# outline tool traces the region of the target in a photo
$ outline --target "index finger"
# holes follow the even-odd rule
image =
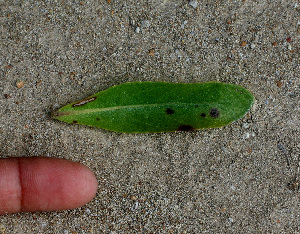
[[[97,181],[94,174],[88,168],[81,164],[63,159],[38,157],[18,158],[0,159],[0,214],[14,213],[24,211],[49,211],[71,209],[82,206],[95,197],[97,189]]]

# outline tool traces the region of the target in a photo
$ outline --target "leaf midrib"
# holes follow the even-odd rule
[[[85,110],[81,110],[73,111],[74,110],[64,112],[60,112],[56,113],[58,116],[65,115],[77,115],[89,113],[103,112],[108,111],[123,109],[136,108],[156,106],[168,106],[166,105],[173,106],[180,106],[184,105],[189,106],[203,105],[204,104],[203,101],[200,105],[200,103],[169,103],[151,104],[147,104],[133,105],[119,106],[102,108],[90,109]]]

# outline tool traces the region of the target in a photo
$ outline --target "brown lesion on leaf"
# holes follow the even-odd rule
[[[220,114],[219,110],[217,108],[213,108],[209,111],[211,112],[209,113],[212,118],[218,118]]]
[[[164,111],[166,111],[166,114],[171,115],[175,113],[175,112],[172,108],[168,108]]]
[[[205,113],[201,113],[200,115],[202,118],[206,118],[206,114]]]
[[[93,101],[96,100],[96,97],[91,97],[93,98],[85,99],[74,104],[71,106],[74,107],[81,106]]]
[[[100,121],[100,118],[96,118],[97,121]]]
[[[73,120],[72,123],[77,124],[78,122],[79,121]]]
[[[190,125],[180,125],[177,130],[178,131],[190,131],[195,130],[194,127],[193,127]]]

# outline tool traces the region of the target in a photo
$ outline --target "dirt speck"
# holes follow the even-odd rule
[[[12,97],[8,94],[4,94],[4,96],[7,100],[8,99]]]
[[[277,81],[275,82],[278,87],[281,88],[283,84],[283,82],[281,81]]]
[[[16,87],[19,88],[23,88],[24,86],[24,82],[22,81],[17,81],[16,83]]]
[[[244,41],[242,41],[240,44],[240,46],[244,47],[248,44]]]
[[[155,56],[155,49],[153,48],[148,51],[148,55],[153,56]]]

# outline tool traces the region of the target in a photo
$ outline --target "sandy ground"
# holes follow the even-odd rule
[[[274,1],[261,0],[223,1],[150,0],[146,1],[118,0],[76,1],[56,1],[0,0],[0,153],[1,157],[22,156],[41,156],[64,158],[83,163],[95,172],[99,185],[97,197],[87,205],[75,210],[57,212],[27,213],[2,216],[0,220],[0,233],[176,233],[224,232],[241,233],[300,233],[299,150],[299,70],[299,21],[300,15],[299,2],[294,0]],[[251,91],[256,99],[256,104],[246,117],[226,127],[199,131],[155,134],[121,134],[90,127],[71,125],[52,120],[49,113],[68,103],[76,101],[112,86],[128,81],[202,82],[207,81],[222,81],[241,85]]]

